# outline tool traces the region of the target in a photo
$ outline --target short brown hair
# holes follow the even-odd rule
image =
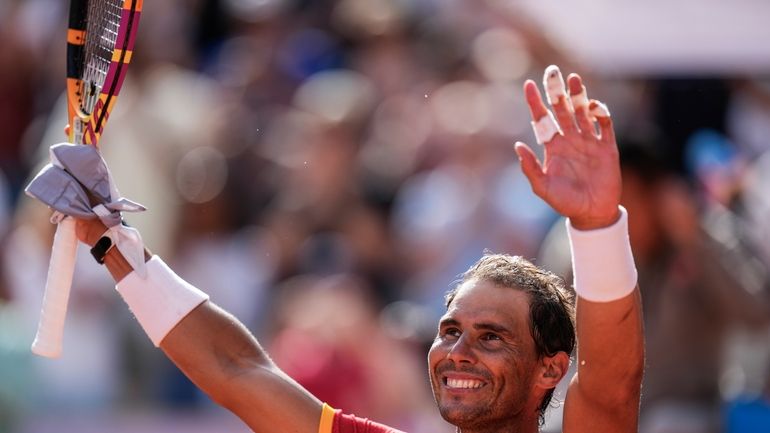
[[[574,296],[566,287],[563,279],[554,274],[539,268],[523,257],[485,252],[484,256],[463,273],[458,284],[446,294],[446,303],[447,309],[463,283],[473,280],[489,281],[496,285],[524,291],[529,295],[530,330],[538,356],[552,356],[561,351],[571,355],[576,343]],[[544,415],[553,395],[554,389],[550,389],[545,395],[539,407],[541,425],[544,421]]]

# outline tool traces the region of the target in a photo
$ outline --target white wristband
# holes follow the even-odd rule
[[[134,270],[116,285],[116,289],[120,293],[139,323],[157,348],[165,336],[188,314],[199,305],[209,299],[208,295],[185,281],[178,276],[157,256],[153,256],[146,264],[147,277],[142,279]]]
[[[609,227],[593,230],[576,230],[567,219],[568,234],[571,248],[574,282],[574,288],[578,296],[593,302],[608,302],[625,297],[635,289],[637,282],[637,273],[630,244],[628,233],[628,218],[626,210],[620,206],[621,218]]]

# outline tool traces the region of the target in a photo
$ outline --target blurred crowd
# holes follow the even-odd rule
[[[261,339],[281,367],[330,405],[416,433],[451,432],[435,411],[426,375],[426,354],[443,310],[443,295],[459,275],[486,250],[522,255],[571,281],[564,222],[530,191],[512,147],[516,139],[535,144],[520,86],[527,77],[538,80],[549,63],[583,75],[592,97],[608,102],[616,125],[624,174],[623,203],[630,213],[630,233],[643,295],[647,344],[647,363],[642,402],[641,433],[743,433],[770,429],[770,81],[766,76],[616,76],[598,73],[561,50],[513,2],[446,0],[161,0],[145,2],[136,50],[127,80],[100,145],[122,194],[149,207],[148,213],[128,217],[153,251],[161,255],[184,278],[208,292],[214,301],[236,315]],[[67,4],[58,0],[0,0],[0,245],[0,432],[97,431],[246,431],[198,392],[150,343],[111,288],[112,281],[82,247],[71,298],[62,358],[53,362],[28,353],[38,320],[53,230],[48,209],[23,195],[23,186],[47,159],[47,146],[65,140],[64,49]],[[554,403],[544,431],[560,431],[560,408]]]

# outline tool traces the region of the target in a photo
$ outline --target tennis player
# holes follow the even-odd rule
[[[490,254],[479,259],[447,297],[447,312],[439,321],[437,335],[428,355],[429,379],[440,414],[462,433],[500,432],[537,433],[554,389],[566,373],[577,342],[577,373],[570,382],[564,405],[563,431],[572,433],[635,432],[637,427],[644,352],[640,302],[635,265],[629,247],[626,211],[620,206],[621,180],[617,149],[609,110],[600,102],[588,99],[581,78],[573,73],[565,83],[557,67],[548,67],[543,82],[551,109],[546,106],[535,83],[529,80],[523,85],[537,140],[546,147],[542,163],[528,145],[516,142],[515,150],[533,191],[567,219],[573,263],[577,315],[571,296],[560,279],[519,257]],[[214,304],[205,293],[182,280],[156,256],[147,255],[145,276],[138,275],[105,236],[105,228],[98,220],[78,221],[78,235],[107,267],[117,283],[117,288],[154,344],[159,347],[199,387],[215,401],[236,414],[257,433],[295,433],[398,432],[392,428],[333,409],[309,393],[276,366],[259,343],[237,319]]]

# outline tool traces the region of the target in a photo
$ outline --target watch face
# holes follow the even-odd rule
[[[105,253],[109,248],[112,244],[112,242],[111,238],[107,236],[104,236],[99,239],[94,247],[95,248],[97,248]]]
[[[102,236],[97,242],[91,250],[92,255],[98,263],[103,264],[104,262],[104,258],[106,254],[112,246],[112,239],[107,236]]]

